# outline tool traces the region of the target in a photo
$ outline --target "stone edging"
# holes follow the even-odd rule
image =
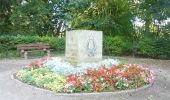
[[[54,94],[58,96],[80,96],[84,95],[85,96],[89,95],[93,96],[98,95],[119,95],[128,94],[141,91],[145,90],[151,87],[153,87],[151,86],[155,83],[154,82],[150,84],[144,86],[136,89],[126,90],[119,91],[115,92],[100,92],[86,93],[58,93],[48,90],[35,86],[27,84],[23,82],[17,78],[16,79],[15,72],[11,77],[11,78],[20,84],[24,85],[22,84],[24,84],[30,87],[30,88],[40,90],[44,92],[48,92]]]

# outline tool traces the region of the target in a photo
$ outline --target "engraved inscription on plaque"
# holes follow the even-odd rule
[[[87,45],[86,43],[87,46],[86,47],[87,53],[89,57],[92,57],[96,55],[96,51],[97,47],[94,37],[94,35],[95,34],[91,33],[88,40],[87,41]]]

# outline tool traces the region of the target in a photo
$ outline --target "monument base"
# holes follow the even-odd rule
[[[65,52],[66,50],[65,57],[66,61],[70,61],[69,62],[74,64],[78,63],[87,62],[94,62],[101,61],[102,59],[102,44],[103,38],[102,34],[103,35],[102,31],[83,30],[75,30],[71,31],[67,31],[66,34],[66,48]]]

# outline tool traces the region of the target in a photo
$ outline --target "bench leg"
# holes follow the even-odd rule
[[[24,58],[27,59],[28,52],[26,50],[24,53]]]
[[[50,57],[50,50],[47,50],[47,57]]]
[[[23,50],[21,50],[20,55],[22,58],[23,56],[25,51]]]

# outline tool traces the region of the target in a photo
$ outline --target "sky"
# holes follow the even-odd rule
[[[134,23],[134,25],[140,27],[144,26],[145,21],[144,23],[144,21],[137,17],[136,16]],[[163,26],[164,26],[169,23],[170,23],[170,18],[167,18],[167,20],[162,21],[160,25]],[[155,21],[157,25],[159,25],[158,21]]]

